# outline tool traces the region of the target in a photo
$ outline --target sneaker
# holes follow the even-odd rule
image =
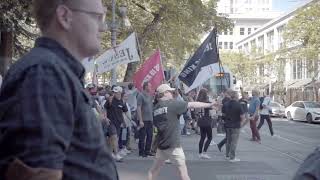
[[[126,148],[124,148],[123,151],[127,154],[133,153],[131,151]]]
[[[217,144],[212,140],[210,144],[210,146],[215,145]]]
[[[125,150],[126,149],[121,149],[119,153],[119,155],[123,157],[123,156],[127,156],[127,154]]]
[[[115,155],[113,153],[112,155],[113,157],[116,162],[122,162],[123,157],[120,156],[119,153]]]
[[[203,160],[204,159],[211,159],[211,158],[208,154],[204,153],[202,153]]]
[[[186,135],[188,135],[188,136],[192,134],[189,132],[187,132]]]
[[[171,159],[169,159],[165,160],[165,163],[167,164],[171,164],[173,163],[169,160]]]
[[[225,156],[225,158],[226,160],[230,160],[230,157],[229,156]]]
[[[228,161],[233,162],[239,162],[241,160],[237,158],[233,158],[235,159],[231,159]]]

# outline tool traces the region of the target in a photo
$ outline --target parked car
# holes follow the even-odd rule
[[[283,118],[286,117],[285,111],[285,107],[279,103],[277,102],[271,101],[273,102],[270,102],[271,114],[271,116],[275,117],[279,117]]]
[[[310,123],[315,122],[320,122],[320,104],[316,102],[310,101],[296,101],[286,108],[285,113],[287,117],[287,119],[292,120],[306,121]]]

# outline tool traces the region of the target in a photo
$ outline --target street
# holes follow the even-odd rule
[[[272,138],[270,135],[267,123],[266,122],[260,131],[262,144],[249,141],[251,134],[249,125],[246,125],[241,131],[236,154],[241,160],[240,162],[230,163],[224,159],[224,155],[225,149],[220,153],[216,145],[209,146],[208,153],[213,159],[207,160],[200,160],[198,157],[198,146],[199,136],[194,134],[190,136],[182,136],[183,147],[186,155],[188,168],[191,179],[206,180],[291,180],[295,172],[306,156],[314,150],[320,143],[320,124],[309,124],[302,122],[295,122],[284,119],[272,118],[275,134]],[[139,158],[137,154],[137,149],[132,154],[126,157],[124,162],[117,164],[121,180],[141,180],[146,179],[147,172],[152,163],[152,157],[144,158]],[[158,180],[170,180],[179,179],[173,166],[167,163],[161,171]],[[214,136],[214,141],[219,142],[224,136]]]

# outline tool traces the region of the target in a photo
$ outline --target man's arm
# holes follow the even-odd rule
[[[188,108],[215,108],[219,105],[216,103],[211,103],[195,102],[188,102]]]

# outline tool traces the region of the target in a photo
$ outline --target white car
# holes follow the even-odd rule
[[[285,107],[279,103],[277,102],[271,101],[269,106],[270,106],[272,114],[271,112],[271,116],[275,117],[279,117],[282,118],[286,117],[285,111]]]
[[[296,101],[286,108],[285,113],[287,117],[288,120],[293,120],[306,121],[310,123],[315,122],[320,122],[320,104],[316,102],[310,101]]]

